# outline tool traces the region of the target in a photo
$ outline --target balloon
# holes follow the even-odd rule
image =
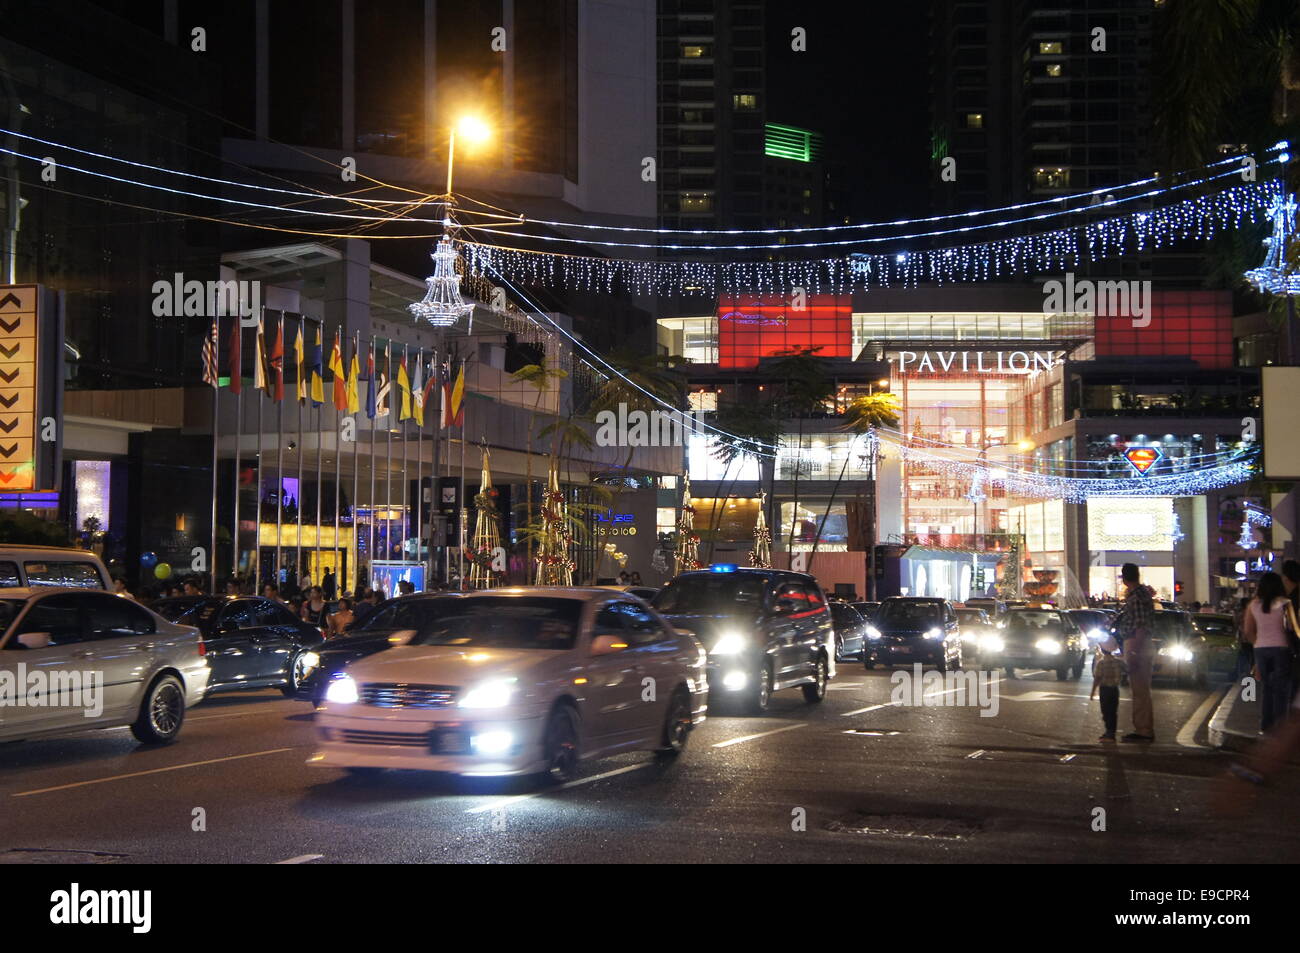
[[[172,573],[171,565],[165,562],[161,562],[156,565],[154,572],[157,579],[164,580],[170,577]]]
[[[147,551],[141,555],[141,564],[145,569],[153,568],[158,562],[158,558],[156,554],[151,551]]]

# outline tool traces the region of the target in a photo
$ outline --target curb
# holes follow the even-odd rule
[[[1226,690],[1210,721],[1207,732],[1210,747],[1238,752],[1247,750],[1258,741],[1258,735],[1240,732],[1227,727],[1228,719],[1238,698],[1237,686],[1234,682]]]

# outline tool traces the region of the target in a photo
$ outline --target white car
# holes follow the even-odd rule
[[[137,739],[146,744],[167,744],[178,736],[187,709],[203,699],[211,673],[198,629],[172,623],[146,608],[100,589],[39,588],[0,588],[0,737],[0,741],[32,739],[99,728],[129,726]]]
[[[420,631],[403,632],[396,647],[355,661],[331,680],[316,719],[319,748],[309,763],[364,773],[385,768],[420,769],[470,775],[545,775],[558,782],[572,777],[580,760],[647,748],[675,755],[684,749],[691,729],[704,720],[707,707],[706,651],[691,633],[673,628],[642,601],[606,589],[524,587],[426,599],[426,622]]]

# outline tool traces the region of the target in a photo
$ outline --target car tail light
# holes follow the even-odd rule
[[[205,657],[206,653],[206,644],[203,639],[200,639],[197,644],[197,651],[199,657]]]

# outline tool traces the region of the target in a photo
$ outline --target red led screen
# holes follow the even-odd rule
[[[1153,356],[1190,357],[1204,368],[1224,368],[1233,366],[1232,307],[1230,291],[1167,291],[1153,290],[1151,294],[1150,325],[1135,328],[1132,316],[1118,315],[1108,316],[1098,315],[1095,319],[1096,356]]]
[[[759,364],[760,358],[772,356],[782,351],[798,348],[819,348],[817,356],[852,358],[852,295],[809,295],[802,310],[792,307],[789,299],[778,296],[721,296],[718,308],[718,344],[719,368],[753,368]]]

